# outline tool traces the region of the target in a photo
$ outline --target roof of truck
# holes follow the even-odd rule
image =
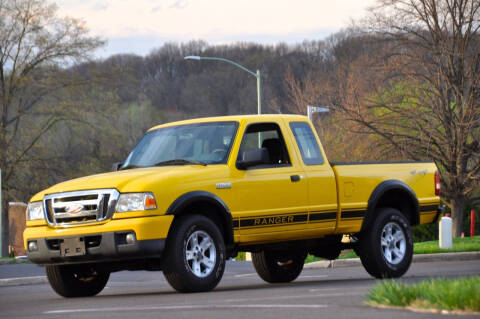
[[[304,121],[309,119],[305,116],[301,115],[289,114],[262,114],[260,115],[257,114],[253,115],[236,115],[213,117],[198,118],[166,123],[152,127],[148,131],[164,127],[189,124],[210,122],[233,121],[239,122],[243,120],[252,119],[256,119],[264,121],[269,121],[281,119],[291,120],[295,120]]]

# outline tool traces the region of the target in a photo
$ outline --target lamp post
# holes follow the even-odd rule
[[[307,112],[309,120],[312,121],[312,114],[315,113],[320,113],[329,112],[329,108],[328,106],[318,107],[308,105],[307,108]]]
[[[257,70],[256,73],[237,63],[228,59],[215,57],[211,57],[191,56],[187,56],[183,59],[190,60],[199,60],[220,61],[228,63],[229,63],[247,72],[251,75],[255,77],[257,80],[257,108],[258,114],[262,114],[261,103],[261,77],[260,70]]]

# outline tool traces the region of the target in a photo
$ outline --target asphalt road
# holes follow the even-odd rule
[[[0,287],[0,318],[182,318],[221,319],[314,318],[363,318],[367,319],[386,318],[445,318],[444,315],[429,313],[416,313],[404,310],[377,309],[364,305],[368,291],[378,282],[371,277],[360,267],[325,269],[306,269],[294,283],[270,285],[264,282],[257,276],[250,262],[228,262],[225,274],[220,284],[214,291],[206,293],[186,294],[176,293],[166,282],[160,272],[121,272],[113,274],[107,286],[98,296],[89,298],[65,299],[55,294],[47,284]],[[480,260],[471,261],[415,263],[400,281],[411,283],[432,277],[444,277],[451,278],[459,276],[480,275]],[[0,278],[43,275],[43,269],[34,265],[33,264],[0,266]],[[480,318],[473,315],[448,315],[448,318]]]

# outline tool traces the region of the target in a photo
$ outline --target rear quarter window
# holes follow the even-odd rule
[[[297,144],[301,153],[302,159],[305,165],[322,165],[324,162],[318,143],[313,133],[309,124],[305,122],[291,122],[290,127],[295,138]]]

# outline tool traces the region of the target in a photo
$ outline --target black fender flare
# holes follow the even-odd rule
[[[392,190],[398,190],[404,193],[408,196],[410,200],[413,205],[412,218],[411,223],[415,225],[419,223],[419,213],[420,213],[418,200],[416,195],[412,188],[404,182],[397,180],[388,180],[379,184],[372,193],[368,201],[367,212],[362,224],[361,231],[365,231],[373,221],[375,217],[375,212],[378,203],[383,196],[383,195]]]
[[[224,229],[226,242],[225,243],[226,245],[234,243],[233,234],[233,227],[232,216],[230,211],[228,207],[221,198],[214,194],[209,192],[203,191],[193,191],[184,194],[179,197],[171,204],[167,210],[166,215],[177,215],[181,213],[185,207],[196,202],[205,202],[214,205],[220,213],[220,218],[222,218],[222,224],[226,226]]]

